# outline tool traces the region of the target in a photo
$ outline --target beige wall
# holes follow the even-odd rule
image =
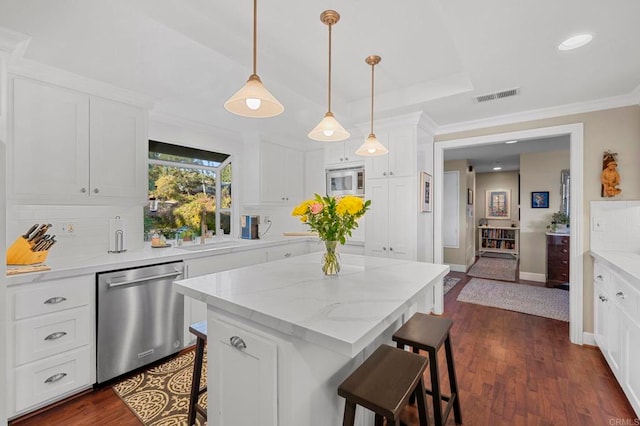
[[[511,197],[510,202],[510,220],[500,219],[490,219],[488,222],[490,226],[510,226],[512,221],[518,224],[518,171],[509,171],[507,172],[476,173],[476,190],[475,198],[476,216],[477,220],[486,217],[486,191],[502,189],[510,190]]]
[[[506,125],[436,136],[436,142],[471,137],[577,123],[584,123],[584,176],[582,213],[584,244],[585,250],[582,254],[584,262],[584,300],[583,309],[584,331],[593,332],[593,312],[592,261],[589,255],[590,239],[589,240],[590,218],[589,203],[593,200],[601,200],[599,178],[602,167],[602,155],[604,151],[610,150],[618,153],[618,170],[621,175],[621,185],[622,193],[614,199],[640,199],[640,168],[637,163],[640,158],[640,105],[626,107],[517,123]]]
[[[520,273],[526,272],[537,274],[546,274],[546,226],[550,224],[552,214],[560,209],[561,202],[560,181],[561,170],[570,168],[570,150],[522,154],[520,158],[520,176],[521,194]],[[549,208],[531,208],[531,194],[535,191],[549,191]]]
[[[451,265],[466,265],[465,251],[466,234],[465,230],[466,226],[465,218],[466,204],[466,177],[468,164],[466,160],[453,160],[444,162],[444,172],[459,171],[459,195],[458,228],[460,231],[458,234],[458,248],[454,248],[444,247],[444,262]]]

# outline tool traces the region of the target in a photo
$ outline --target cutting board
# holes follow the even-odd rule
[[[315,232],[308,231],[306,232],[283,232],[283,235],[286,236],[315,236],[319,235]]]
[[[7,266],[7,270],[6,272],[7,276],[18,275],[18,274],[34,272],[38,272],[52,270],[49,266],[43,264],[41,265],[33,265]]]

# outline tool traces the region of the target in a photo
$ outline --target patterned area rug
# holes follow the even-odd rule
[[[189,398],[192,379],[195,353],[193,350],[125,380],[113,386],[115,392],[144,424],[148,426],[182,426],[187,424]],[[206,386],[206,350],[200,387]],[[206,391],[199,399],[199,403],[206,407],[207,401]],[[200,416],[196,416],[196,425],[202,425]]]
[[[569,322],[569,292],[565,290],[532,286],[521,284],[513,284],[474,278],[467,283],[460,293],[457,299],[459,301],[504,309],[534,315]]]
[[[514,257],[509,258],[487,257],[483,256],[475,263],[467,273],[467,275],[475,277],[509,281],[516,281],[516,271],[518,262]]]
[[[461,281],[461,279],[447,276],[445,276],[443,282],[443,294],[445,295],[456,285]]]

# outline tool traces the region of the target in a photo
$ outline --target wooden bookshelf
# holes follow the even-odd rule
[[[519,254],[519,228],[515,227],[479,226],[478,228],[479,242],[479,247],[478,251],[480,256],[485,253],[489,252],[494,253],[505,253],[510,254],[517,258]]]

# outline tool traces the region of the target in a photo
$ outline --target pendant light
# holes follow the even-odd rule
[[[284,111],[284,106],[265,88],[256,72],[257,52],[257,0],[254,0],[253,21],[253,72],[250,76],[246,84],[227,101],[224,106],[227,110],[234,114],[241,116],[255,118],[266,118],[276,116],[280,114]]]
[[[332,26],[336,24],[340,18],[338,12],[331,10],[327,10],[321,13],[320,19],[323,23],[328,26],[329,34],[329,49],[328,72],[328,111],[320,122],[308,135],[309,138],[319,141],[341,141],[349,138],[350,135],[338,122],[331,111],[331,66]]]
[[[371,116],[370,133],[365,142],[360,146],[356,152],[357,155],[364,156],[376,156],[388,154],[388,149],[377,139],[373,131],[374,93],[374,67],[381,61],[381,57],[376,55],[366,57],[365,62],[371,66]]]

